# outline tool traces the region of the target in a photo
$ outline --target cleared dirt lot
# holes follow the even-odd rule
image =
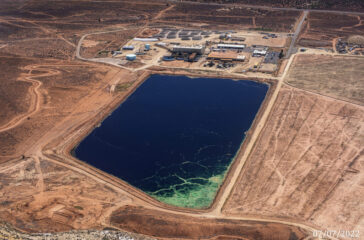
[[[99,57],[98,53],[101,51],[115,51],[120,49],[128,40],[132,39],[139,29],[137,27],[132,29],[124,30],[116,32],[110,33],[98,34],[94,34],[86,37],[83,43],[81,50],[81,56],[88,58]]]
[[[297,55],[294,60],[287,77],[286,82],[292,86],[332,97],[341,99],[359,104],[364,105],[364,59],[355,57],[320,55],[308,55],[305,54],[301,55]]]
[[[309,93],[286,86],[282,88],[268,121],[243,169],[235,186],[223,209],[224,214],[237,216],[250,215],[259,215],[303,221],[314,224],[322,229],[347,229],[364,231],[361,220],[364,215],[364,207],[360,196],[364,196],[364,176],[362,172],[364,168],[364,111],[363,107],[353,105],[329,98]]]

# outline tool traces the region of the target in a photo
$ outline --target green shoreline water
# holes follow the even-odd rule
[[[146,192],[151,196],[156,199],[160,201],[174,206],[181,207],[199,209],[208,208],[213,202],[219,189],[224,181],[227,173],[231,166],[235,161],[245,140],[245,135],[243,140],[236,155],[232,158],[231,162],[227,168],[221,174],[215,175],[207,179],[199,178],[207,181],[207,184],[194,183],[189,182],[189,180],[193,180],[197,178],[187,179],[183,179],[185,183],[181,184],[172,185],[169,189],[173,189],[174,193],[172,196],[163,196],[156,194],[156,192]],[[184,184],[188,184],[195,185],[195,188],[188,190],[187,192],[182,190],[176,190],[176,186],[180,186]],[[163,191],[163,189],[156,191]]]
[[[204,180],[207,180],[207,184],[203,184],[188,182],[193,179],[186,179],[184,183],[180,184],[172,185],[170,189],[173,189],[174,193],[173,196],[161,196],[157,194],[148,192],[148,194],[160,201],[168,204],[180,207],[195,208],[206,208],[210,206],[215,197],[217,192],[221,185],[225,177],[227,170],[223,173]],[[176,190],[176,186],[180,186],[184,184],[195,185],[195,186],[192,190],[184,191],[184,189],[180,190]]]

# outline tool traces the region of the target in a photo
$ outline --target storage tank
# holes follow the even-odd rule
[[[126,56],[126,60],[133,61],[136,59],[136,55],[134,54],[127,54]]]
[[[145,50],[148,51],[150,50],[150,44],[145,44]]]

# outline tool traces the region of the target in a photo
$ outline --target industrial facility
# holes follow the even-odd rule
[[[140,35],[144,37],[135,37],[119,49],[112,51],[111,57],[116,59],[119,58],[125,62],[120,62],[121,65],[131,61],[136,63],[128,66],[141,66],[144,64],[157,64],[163,66],[174,66],[179,67],[182,61],[190,63],[189,67],[198,69],[208,67],[218,71],[225,71],[234,72],[242,74],[251,71],[255,72],[258,71],[267,74],[275,74],[281,61],[281,49],[277,48],[272,49],[262,44],[269,38],[277,38],[279,35],[262,33],[255,44],[251,35],[246,35],[242,32],[230,31],[204,31],[191,29],[161,28],[159,31],[153,30],[153,33],[158,32],[150,36],[146,35]]]

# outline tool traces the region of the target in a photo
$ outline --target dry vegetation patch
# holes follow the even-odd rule
[[[348,41],[349,44],[353,44],[364,45],[364,36],[360,35],[352,35],[354,36],[350,36],[347,41]]]
[[[32,62],[28,59],[24,59],[14,56],[0,56],[0,110],[0,126],[7,122],[10,119],[19,114],[21,114],[27,111],[29,106],[29,102],[28,89],[32,84],[27,82],[21,81],[16,81],[22,72],[21,68]]]
[[[184,24],[191,23],[206,23],[216,28],[218,26],[228,26],[228,28],[241,27],[275,31],[290,31],[300,13],[297,11],[283,11],[271,10],[253,9],[242,7],[228,7],[213,5],[197,5],[185,3],[181,3],[165,13],[161,20],[165,22],[183,22]]]
[[[291,67],[286,82],[293,86],[329,96],[364,105],[364,58],[357,57],[320,55],[297,55]]]
[[[311,47],[332,47],[332,41],[336,38],[346,38],[352,35],[358,34],[362,34],[364,30],[364,24],[363,26],[362,16],[354,15],[349,15],[329,13],[324,13],[310,12],[308,15],[305,27],[299,39],[298,44],[302,46]]]
[[[63,40],[55,38],[47,38],[43,39],[30,39],[25,41],[19,42],[9,43],[7,47],[0,49],[0,52],[4,54],[16,54],[17,56],[30,57],[40,58],[67,59],[71,59],[75,51],[75,46],[71,45]]]

